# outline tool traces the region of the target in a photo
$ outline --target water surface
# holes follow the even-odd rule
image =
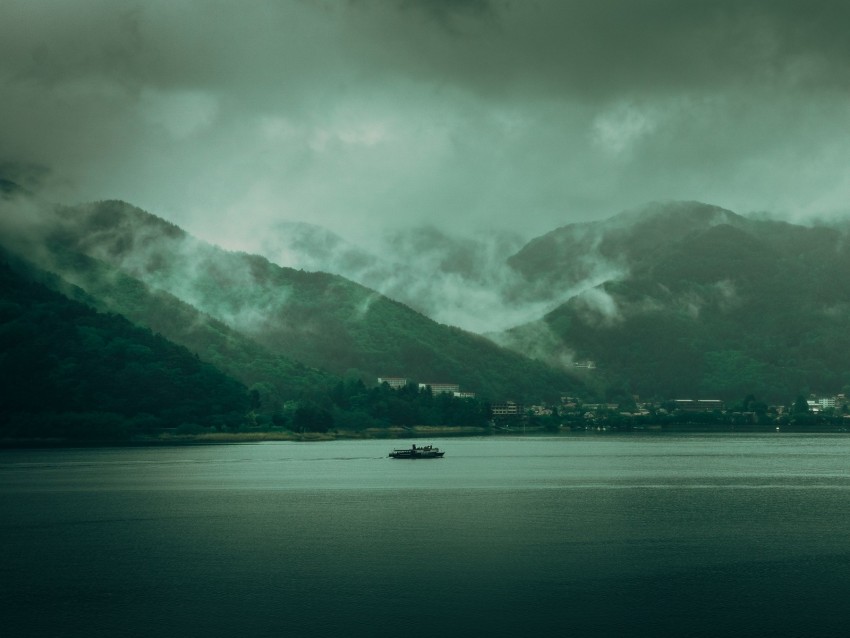
[[[652,436],[425,440],[448,450],[443,460],[396,461],[386,457],[396,441],[355,441],[78,450],[0,451],[0,601],[5,625],[21,636],[109,636],[452,635],[578,635],[763,636],[846,635],[850,613],[845,608],[850,589],[850,470],[850,437],[828,435]]]

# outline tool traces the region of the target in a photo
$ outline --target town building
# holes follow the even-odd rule
[[[379,385],[386,383],[393,389],[399,389],[405,387],[408,383],[408,378],[390,377],[379,377],[378,380]]]
[[[492,416],[519,416],[523,414],[523,405],[511,401],[507,401],[503,403],[495,403],[491,405]]]
[[[821,409],[834,408],[836,407],[836,397],[832,396],[833,397],[820,397],[815,399],[815,403],[817,403]]]
[[[693,412],[709,412],[717,410],[721,412],[724,408],[724,404],[721,400],[711,399],[701,399],[697,400],[689,399],[679,399],[675,401],[676,408],[684,411]]]
[[[452,394],[460,392],[460,387],[458,384],[448,383],[419,383],[419,389],[424,390],[430,387],[433,394],[447,393]]]

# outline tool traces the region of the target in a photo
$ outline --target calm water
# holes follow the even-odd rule
[[[714,636],[846,636],[850,629],[850,436],[656,436],[428,441],[448,450],[444,460],[398,461],[386,458],[393,441],[354,441],[169,448],[0,451],[0,633],[11,636],[416,636],[435,635]]]

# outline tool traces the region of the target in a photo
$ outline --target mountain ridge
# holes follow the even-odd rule
[[[582,385],[573,377],[505,349],[477,335],[436,323],[410,308],[337,275],[299,271],[278,266],[260,256],[224,250],[198,240],[172,224],[123,202],[109,201],[73,207],[59,207],[43,211],[43,216],[18,232],[19,244],[28,244],[47,268],[64,269],[55,258],[63,252],[85,255],[153,288],[170,294],[251,339],[268,351],[341,376],[352,376],[370,380],[383,376],[401,376],[426,382],[452,382],[493,400],[553,397]]]
[[[535,321],[494,336],[503,344],[553,362],[592,359],[614,394],[660,398],[709,396],[735,401],[752,392],[771,401],[787,403],[800,393],[840,390],[850,384],[850,365],[839,353],[850,347],[843,325],[850,317],[850,287],[845,276],[850,270],[850,252],[843,229],[818,226],[808,228],[782,222],[747,218],[717,207],[684,202],[628,214],[625,226],[615,224],[623,219],[594,224],[595,244],[582,243],[587,227],[563,227],[546,241],[555,254],[549,262],[524,261],[525,276],[547,278],[554,285],[570,285],[569,275],[558,277],[565,265],[601,256],[621,260],[620,274],[582,292]]]
[[[252,340],[261,349],[302,362],[306,367],[353,378],[400,376],[428,382],[451,381],[491,398],[556,397],[560,392],[607,388],[611,394],[658,397],[715,395],[731,400],[751,391],[776,402],[811,389],[842,389],[850,379],[850,366],[837,354],[850,345],[839,328],[850,316],[850,285],[842,274],[850,271],[850,233],[842,226],[802,226],[777,220],[744,216],[717,206],[696,202],[661,202],[624,211],[605,220],[567,224],[531,240],[503,260],[518,278],[492,292],[504,301],[512,289],[516,301],[539,311],[536,318],[486,336],[515,353],[498,348],[479,335],[430,320],[425,314],[335,274],[280,267],[265,257],[206,244],[173,224],[124,202],[110,201],[53,210],[59,220],[46,232],[41,219],[23,223],[22,236],[31,231],[45,241],[34,252],[61,249],[91,258],[157,291],[167,293]],[[435,230],[417,242],[397,241],[401,251],[421,249],[440,272],[466,272],[460,283],[470,283],[483,263],[454,259],[463,242],[433,253],[445,235]],[[595,361],[597,370],[576,376],[575,362]],[[331,253],[338,239],[311,225],[308,233],[329,239]],[[501,286],[503,282],[483,277],[482,282]]]

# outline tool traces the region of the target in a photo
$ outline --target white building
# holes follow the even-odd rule
[[[452,394],[460,392],[460,388],[458,384],[446,383],[419,383],[419,389],[423,390],[430,387],[433,394],[447,393]]]
[[[394,377],[378,377],[378,384],[380,385],[386,383],[392,388],[397,389],[405,387],[408,383],[408,379],[404,378]]]
[[[503,403],[492,404],[491,408],[493,416],[514,416],[523,414],[523,406],[512,401],[507,401]]]

